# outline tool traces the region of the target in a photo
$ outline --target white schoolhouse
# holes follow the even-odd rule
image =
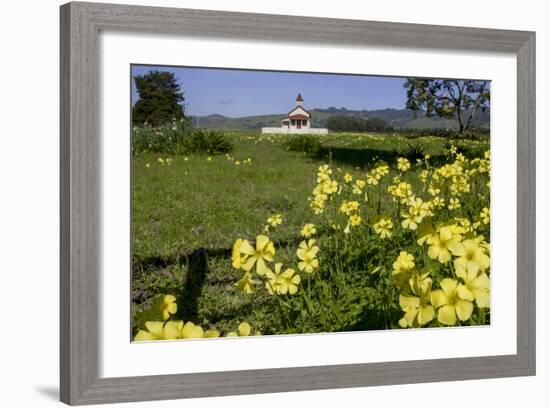
[[[304,108],[303,103],[304,101],[300,93],[296,98],[296,106],[288,113],[286,117],[282,119],[280,128],[274,127],[266,127],[262,128],[262,133],[274,133],[297,134],[327,134],[329,129],[323,128],[315,128],[311,127],[311,121],[312,117],[311,113]]]

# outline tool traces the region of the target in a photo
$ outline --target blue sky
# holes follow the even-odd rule
[[[335,107],[357,110],[369,110],[389,108],[404,109],[406,98],[404,86],[405,78],[349,75],[240,70],[180,67],[152,66],[132,65],[132,76],[144,74],[152,70],[173,71],[184,92],[187,115],[198,115],[219,114],[231,117],[237,117],[266,114],[285,113],[294,107],[296,95],[300,92],[304,99],[304,105],[307,109]],[[132,79],[132,105],[139,99]]]

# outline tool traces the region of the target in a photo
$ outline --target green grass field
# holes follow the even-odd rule
[[[430,154],[433,166],[445,164],[448,156],[445,147],[448,140],[432,137],[424,137],[410,140],[393,135],[357,134],[330,134],[320,138],[323,147],[314,155],[286,150],[284,142],[290,136],[264,135],[245,132],[227,132],[226,136],[235,146],[230,155],[206,155],[170,156],[158,153],[145,153],[133,156],[132,163],[132,301],[136,316],[146,303],[160,294],[172,294],[177,298],[178,310],[174,318],[226,332],[234,330],[244,320],[263,334],[395,328],[402,312],[399,306],[399,293],[384,280],[360,270],[371,268],[373,264],[370,260],[361,267],[358,262],[367,253],[352,253],[354,273],[338,275],[321,267],[322,285],[308,276],[302,276],[302,286],[313,285],[318,292],[309,291],[310,299],[304,295],[303,311],[290,300],[288,310],[264,290],[249,294],[236,290],[235,283],[242,277],[242,272],[231,267],[231,248],[237,237],[254,241],[257,235],[262,234],[267,218],[274,213],[282,214],[283,223],[269,232],[269,238],[274,241],[277,261],[289,265],[296,264],[296,249],[301,240],[299,231],[307,221],[319,225],[317,238],[327,247],[341,241],[328,240],[332,233],[311,210],[308,198],[317,184],[317,170],[321,164],[330,164],[336,178],[348,173],[355,179],[365,178],[365,173],[381,159],[390,164],[391,170],[382,183],[384,191],[398,173],[395,167],[396,158],[417,153]],[[469,199],[452,215],[473,220],[483,207],[488,206],[488,192],[484,192],[482,200]],[[396,239],[384,245],[389,258],[381,260],[371,254],[378,264],[387,264],[389,269],[399,251],[398,239],[411,239],[407,232],[395,232]],[[470,158],[482,156],[489,147],[488,141],[459,141],[465,156]],[[400,178],[410,183],[415,191],[425,189],[418,177],[419,170],[412,159],[413,168]],[[381,198],[381,211],[393,214],[395,206],[388,195]],[[133,324],[136,331],[143,322],[136,317]],[[376,250],[373,236],[364,242],[373,242],[369,250]],[[322,245],[319,260],[322,265],[325,258]],[[364,219],[371,218],[370,210],[365,210]],[[381,190],[373,187],[372,198]],[[400,224],[397,213],[393,224]],[[425,262],[431,262],[424,253]]]

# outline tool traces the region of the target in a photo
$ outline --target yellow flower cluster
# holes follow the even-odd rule
[[[450,148],[448,163],[432,167],[429,154],[413,162],[401,156],[391,168],[386,162],[378,162],[371,168],[361,174],[361,168],[334,171],[327,163],[318,167],[309,206],[320,222],[303,224],[299,232],[302,239],[296,249],[296,264],[287,266],[275,261],[275,246],[267,235],[258,235],[254,243],[242,238],[235,240],[232,253],[232,267],[244,272],[235,286],[244,293],[253,293],[257,287],[264,288],[274,301],[283,302],[284,307],[291,308],[299,303],[309,308],[319,299],[310,299],[309,286],[313,279],[324,279],[342,265],[331,265],[330,251],[341,251],[339,257],[356,256],[370,250],[383,255],[373,257],[376,264],[369,264],[367,270],[376,272],[391,286],[395,304],[403,311],[399,321],[392,323],[403,328],[465,324],[483,324],[490,308],[490,246],[486,239],[490,222],[490,207],[478,204],[488,202],[487,186],[490,173],[490,157],[487,151],[482,158],[469,160],[455,148]],[[283,224],[283,214],[271,214],[267,219],[266,232]],[[320,263],[318,240],[323,244],[323,256]],[[325,232],[335,234],[326,237]]]
[[[216,338],[221,336],[221,332],[214,328],[206,330],[190,321],[185,322],[181,320],[169,320],[177,311],[176,298],[172,295],[162,295],[158,304],[158,309],[152,312],[158,312],[162,317],[162,321],[146,321],[134,337],[134,341],[146,341],[169,340],[211,338]],[[249,336],[252,330],[250,326],[247,322],[242,322],[238,328],[239,336]],[[228,332],[225,337],[232,337],[238,334],[234,332]],[[260,332],[256,331],[255,335],[260,335]]]
[[[375,218],[375,222],[373,224],[374,231],[379,235],[381,239],[391,238],[392,234],[393,223],[390,217],[386,215],[382,215]]]
[[[428,257],[448,266],[454,256],[453,268],[447,268],[448,277],[443,278],[440,283],[440,289],[431,291],[432,281],[428,273],[413,272],[414,262],[412,255],[402,252],[394,264],[394,275],[399,275],[402,279],[396,281],[401,284],[408,279],[409,285],[408,291],[413,293],[416,297],[402,294],[400,298],[400,304],[405,314],[404,318],[399,322],[402,327],[419,327],[431,321],[437,312],[437,320],[444,325],[455,325],[459,321],[466,321],[470,319],[475,305],[479,308],[490,308],[490,280],[488,274],[490,263],[490,258],[488,254],[488,245],[482,236],[477,236],[465,231],[463,227],[451,223],[451,225],[438,225],[434,230],[431,225],[426,225],[418,235],[418,241],[419,245],[428,244]],[[468,233],[470,237],[464,238]]]
[[[273,242],[265,235],[258,235],[254,247],[245,239],[237,239],[233,245],[232,254],[232,268],[244,270],[244,274],[235,285],[238,289],[248,294],[253,293],[260,281],[255,279],[255,275],[264,280],[264,286],[270,295],[293,295],[297,293],[301,280],[300,276],[295,269],[289,268],[283,269],[283,263],[275,263],[272,270],[269,264],[274,262],[275,250]],[[319,250],[315,239],[301,241],[296,252],[298,270],[310,274],[319,267],[319,261],[317,257]],[[300,232],[302,236],[309,238],[317,232],[314,224],[309,223],[304,225]],[[254,275],[254,265],[256,267]]]
[[[226,154],[225,156],[227,160],[233,162],[236,166],[240,166],[242,164],[252,164],[252,158],[249,157],[241,161],[239,160],[237,160],[229,154]]]
[[[380,162],[368,173],[367,174],[367,183],[370,185],[378,185],[382,178],[389,173],[389,165],[384,162]]]
[[[313,191],[313,198],[310,198],[310,207],[314,210],[315,214],[321,214],[324,210],[326,201],[328,200],[330,196],[337,192],[339,186],[337,182],[331,178],[332,170],[328,165],[323,165],[318,168],[317,179],[317,184]]]
[[[402,204],[406,204],[410,200],[412,199],[413,195],[412,187],[410,183],[400,181],[398,177],[392,185],[388,186],[387,191],[392,196],[393,200],[398,202]]]
[[[302,241],[299,246],[297,250],[297,256],[299,260],[298,266],[299,270],[308,273],[312,273],[319,266],[319,262],[317,258],[317,254],[320,248],[316,244],[316,240],[312,239],[307,240],[309,241]]]

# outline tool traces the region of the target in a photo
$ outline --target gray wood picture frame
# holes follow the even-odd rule
[[[61,144],[60,180],[61,226],[60,388],[61,401],[73,405],[308,390],[535,375],[535,33],[531,32],[287,16],[89,3],[69,3],[61,7],[61,110],[60,114]],[[358,47],[368,45],[512,53],[517,57],[517,355],[325,366],[118,378],[100,378],[98,341],[99,317],[99,247],[101,232],[99,228],[100,162],[98,113],[99,109],[99,62],[98,36],[101,30],[274,41],[301,39],[305,43],[353,45]]]

